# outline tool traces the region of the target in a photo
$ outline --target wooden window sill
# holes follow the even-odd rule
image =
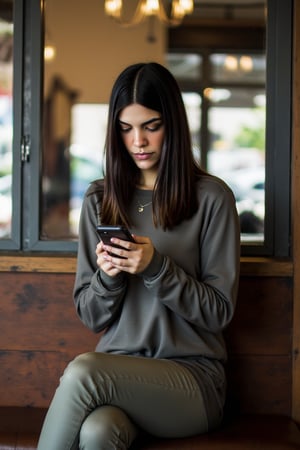
[[[0,272],[27,272],[50,273],[75,273],[76,269],[76,256],[40,256],[0,255]],[[265,276],[288,277],[293,276],[293,265],[291,260],[281,260],[264,257],[241,257],[241,276]]]

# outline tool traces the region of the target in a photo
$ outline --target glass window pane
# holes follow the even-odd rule
[[[77,48],[83,44],[82,37],[78,32],[76,23],[68,23],[69,36],[74,40],[68,39],[65,33],[65,22],[61,20],[61,15],[67,12],[67,7],[58,1],[49,0],[46,4],[45,13],[44,83],[43,135],[42,186],[41,198],[42,210],[40,222],[40,239],[45,240],[77,240],[80,210],[84,193],[90,182],[101,177],[106,126],[107,106],[95,103],[82,103],[82,86],[72,80],[70,74],[66,74],[65,58],[68,58],[68,67],[79,64]],[[81,80],[85,86],[89,86],[90,74],[86,71]],[[84,7],[78,4],[78,19]],[[64,46],[67,42],[71,51],[66,52]],[[78,66],[72,71],[78,73]],[[92,52],[89,65],[92,65]],[[96,7],[98,14],[100,6]]]
[[[121,27],[104,14],[104,3],[97,0],[90,1],[87,8],[85,2],[72,2],[72,20],[70,20],[70,7],[69,2],[58,0],[47,0],[44,4],[44,39],[45,47],[43,76],[44,94],[43,113],[42,162],[41,166],[42,178],[39,205],[40,209],[37,240],[42,240],[42,247],[47,248],[52,246],[57,248],[55,241],[62,240],[61,247],[75,248],[70,241],[77,241],[78,217],[83,194],[91,181],[102,176],[102,159],[106,128],[106,105],[109,99],[113,81],[124,67],[136,61],[149,60],[163,60],[165,49],[165,29],[161,23],[154,23],[155,39],[150,45],[147,39],[148,27],[147,22],[138,27]],[[128,52],[128,48],[133,48],[134,52]]]
[[[42,195],[43,211],[41,222],[41,239],[64,239],[70,236],[69,215],[70,189],[70,141],[71,133],[70,126],[72,109],[74,102],[76,93],[71,90],[59,77],[53,79],[46,96],[44,107],[44,133]]]
[[[108,105],[94,104],[76,104],[72,110],[72,118],[71,122],[72,126],[70,152],[70,184],[71,188],[69,210],[69,222],[71,235],[78,236],[78,229],[81,205],[83,197],[89,183],[94,180],[100,177],[103,172],[103,152],[105,141],[107,119],[108,109]]]
[[[242,54],[232,54],[219,53],[210,55],[211,71],[212,81],[224,83],[254,83],[258,84],[260,83],[265,84],[266,70],[266,59],[265,55],[240,53]]]
[[[191,134],[193,151],[196,160],[200,163],[201,159],[200,138],[201,111],[201,107],[202,101],[200,94],[193,92],[183,92],[182,95],[186,110],[188,119],[189,126]]]
[[[265,96],[262,90],[248,89],[211,89],[204,90],[204,94],[208,96],[210,105],[208,115],[208,123],[210,138],[208,157],[208,170],[224,179],[232,188],[236,198],[241,224],[242,241],[252,241],[259,242],[263,240],[264,232],[265,197]]]
[[[43,198],[42,235],[42,239],[76,239],[78,235],[78,229],[81,205],[84,194],[90,182],[101,177],[103,170],[103,154],[105,139],[108,105],[94,104],[71,104],[69,99],[64,98],[59,101],[57,106],[67,119],[71,128],[67,130],[59,129],[62,125],[62,121],[56,130],[52,130],[49,140],[45,142],[44,147],[45,151],[52,151],[52,155],[44,156],[43,189]],[[57,109],[54,114],[60,116]]]
[[[178,81],[183,80],[187,80],[191,81],[195,80],[199,80],[202,75],[202,56],[198,54],[188,53],[167,53],[166,58],[167,67],[172,73]]]
[[[13,68],[13,33],[12,10],[13,3],[7,4],[5,8],[0,6],[0,206],[0,239],[11,237],[12,198],[12,139],[13,135],[12,122]]]

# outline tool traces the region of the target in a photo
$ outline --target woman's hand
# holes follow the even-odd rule
[[[101,241],[97,244],[96,251],[97,259],[97,263],[98,267],[102,270],[108,275],[113,277],[120,273],[120,270],[115,267],[107,258],[108,254],[106,250],[104,249],[104,245],[102,241]]]
[[[112,246],[104,245],[101,241],[97,246],[96,253],[98,257],[97,259],[97,263],[100,268],[110,276],[114,276],[122,271],[134,274],[137,274],[145,270],[145,269],[150,263],[154,253],[154,247],[151,241],[148,237],[134,236],[135,242],[124,241],[116,238],[112,238],[111,242],[124,248],[120,249]]]

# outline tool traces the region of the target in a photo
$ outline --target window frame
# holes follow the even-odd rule
[[[14,20],[13,121],[14,125],[13,142],[13,183],[12,190],[13,206],[11,239],[0,239],[0,250],[13,250],[36,253],[40,252],[53,253],[76,253],[78,241],[40,240],[40,215],[41,201],[40,197],[42,156],[43,70],[43,24],[44,1],[32,0],[19,0],[14,2]],[[291,177],[291,120],[292,36],[292,0],[287,0],[284,4],[279,0],[268,0],[266,40],[267,69],[266,84],[267,107],[266,122],[266,194],[265,239],[264,245],[243,244],[241,247],[242,255],[251,256],[290,257],[291,213],[290,193]],[[30,135],[30,157],[28,162],[21,162],[20,149],[22,137]],[[190,52],[191,48],[184,50]]]
[[[291,256],[291,142],[292,128],[291,119],[292,97],[292,33],[293,25],[292,0],[288,0],[284,3],[279,0],[273,2],[269,1],[273,8],[268,7],[267,24],[267,66],[266,89],[267,96],[266,133],[266,223],[265,255],[274,255],[279,258]],[[249,255],[262,253],[253,253],[253,248],[245,249]],[[276,40],[276,45],[268,45],[272,40]]]
[[[288,0],[284,4],[278,0],[273,2],[269,1],[267,16],[266,39],[266,142],[265,219],[265,225],[264,242],[242,242],[241,247],[241,256],[270,256],[282,258],[291,256],[291,163],[291,116],[292,94],[291,90],[292,60],[292,0]],[[182,91],[197,92],[202,96],[202,124],[204,128],[200,136],[201,146],[204,151],[204,167],[206,156],[205,151],[208,139],[207,114],[208,103],[202,93],[208,82],[210,87],[221,87],[223,83],[212,82],[205,67],[209,67],[208,60],[210,54],[220,52],[236,54],[241,52],[250,53],[257,53],[259,49],[243,48],[197,48],[194,42],[189,46],[190,36],[186,43],[177,36],[174,41],[177,42],[181,41],[180,48],[173,47],[168,51],[176,53],[199,53],[202,57],[204,66],[203,76],[200,83],[196,81],[178,81]],[[234,83],[233,87],[239,87],[239,83]],[[267,45],[273,42],[277,45]],[[282,179],[286,180],[283,185]]]
[[[43,56],[44,42],[43,38],[44,34],[44,1],[30,0],[26,20],[28,27],[27,39],[29,43],[29,54],[27,71],[25,75],[24,91],[27,92],[27,85],[29,91],[26,97],[32,99],[28,103],[28,109],[24,115],[24,122],[27,126],[24,133],[30,135],[30,161],[23,165],[24,174],[23,181],[24,185],[23,194],[23,222],[24,226],[22,243],[24,251],[56,253],[73,253],[77,251],[77,241],[49,240],[40,240],[41,204],[42,162],[43,154],[42,149],[43,141],[42,137],[43,111],[43,69]],[[26,54],[25,61],[27,61]]]

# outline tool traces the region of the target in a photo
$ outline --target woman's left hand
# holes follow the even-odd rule
[[[105,259],[111,263],[115,268],[128,273],[137,274],[144,271],[151,261],[154,253],[154,247],[149,237],[136,236],[134,235],[135,242],[124,241],[117,238],[111,239],[112,243],[123,247],[122,249],[116,248],[112,246],[104,245],[103,248],[107,254],[105,254]],[[113,256],[109,254],[111,252]]]

